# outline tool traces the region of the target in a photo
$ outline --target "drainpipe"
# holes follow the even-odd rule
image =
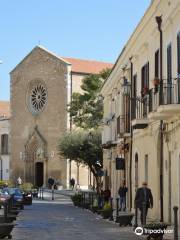
[[[72,92],[73,94],[72,86],[73,88],[72,81],[72,70],[70,73],[70,102],[72,102]],[[69,159],[69,183],[71,179],[72,169],[72,161],[73,160]],[[72,118],[70,115],[70,133],[72,130]]]
[[[132,204],[132,152],[133,138],[133,134],[132,121],[131,123],[132,119],[132,91],[133,75],[133,64],[131,60],[132,60],[132,56],[129,60],[130,60],[131,68],[131,75],[130,92],[130,98],[131,102],[130,109],[130,155],[129,172],[129,190],[130,206],[130,210],[131,212]]]
[[[163,165],[164,161],[163,150],[163,120],[161,120],[160,123],[160,180],[159,178],[160,182],[160,221],[163,222],[164,218],[164,213],[163,192]],[[160,92],[159,101],[159,105],[162,105],[163,103],[163,75],[162,77],[163,71],[163,35],[161,26],[162,24],[162,17],[160,16],[156,16],[156,21],[158,25],[158,29],[160,34]]]

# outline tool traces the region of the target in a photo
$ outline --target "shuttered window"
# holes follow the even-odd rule
[[[137,99],[136,101],[137,93],[137,75],[136,73],[133,77],[132,88],[132,93],[131,108],[131,120],[135,119],[136,117],[136,103]]]
[[[141,81],[142,95],[144,96],[146,93],[147,95],[146,90],[149,89],[149,62],[147,63],[142,67],[141,72]]]
[[[172,84],[172,48],[170,43],[167,47],[167,88],[166,86],[167,92],[167,99],[165,103],[170,104],[172,103],[172,89],[173,91]]]
[[[170,85],[172,81],[172,55],[171,50],[172,52],[171,48],[171,44],[170,43],[167,47],[167,80]]]
[[[120,116],[118,116],[117,119],[117,134],[120,134]]]
[[[177,70],[179,76],[180,74],[180,31],[177,36]]]
[[[155,53],[155,78],[159,78],[159,48]]]
[[[4,134],[2,135],[1,136],[1,154],[8,154],[8,134]]]

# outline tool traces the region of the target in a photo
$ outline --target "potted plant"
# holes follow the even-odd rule
[[[163,239],[164,231],[165,230],[166,230],[168,225],[167,223],[159,222],[151,222],[153,223],[147,224],[144,228],[144,234],[149,236],[146,238],[149,240],[151,240],[149,239],[159,240]]]
[[[160,82],[160,79],[157,77],[156,76],[153,80],[153,82],[154,86],[158,86]]]
[[[111,217],[112,215],[112,208],[110,204],[106,202],[101,212],[102,215],[104,219],[107,219]]]

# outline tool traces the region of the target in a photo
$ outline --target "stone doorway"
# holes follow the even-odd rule
[[[42,187],[44,182],[44,166],[43,162],[36,162],[35,167],[35,185],[39,187]]]

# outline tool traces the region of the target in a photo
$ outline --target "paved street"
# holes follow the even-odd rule
[[[51,201],[51,195],[46,192],[44,201],[40,200],[35,200],[32,206],[26,206],[24,211],[20,214],[16,222],[17,224],[12,233],[14,239],[18,240],[33,239],[40,239],[47,240],[45,239],[76,240],[103,240],[121,240],[132,239],[134,240],[139,239],[133,232],[131,227],[123,228],[118,227],[115,223],[111,223],[105,220],[101,219],[101,217],[86,210],[80,209],[73,206],[69,198],[69,197],[61,195],[55,195],[55,201]]]

